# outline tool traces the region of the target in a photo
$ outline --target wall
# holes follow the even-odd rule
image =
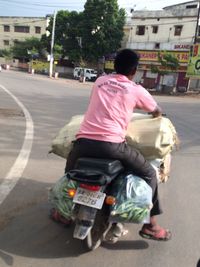
[[[15,40],[22,41],[28,38],[32,37],[41,38],[42,34],[46,34],[46,29],[48,22],[48,18],[42,17],[0,17],[0,49],[7,49],[11,46],[12,46]],[[14,26],[28,26],[30,27],[30,31],[29,33],[17,32],[14,31]],[[10,31],[5,33],[4,29],[4,25],[6,25],[10,26]],[[41,27],[41,31],[40,33],[36,33],[35,28],[36,27]],[[9,41],[9,45],[5,45],[3,41]]]
[[[160,43],[160,49],[166,50],[173,49],[174,45],[182,43],[187,45],[192,44],[195,33],[196,23],[197,9],[193,9],[191,10],[185,10],[177,12],[171,11],[139,11],[133,12],[132,17],[127,18],[126,27],[126,32],[129,27],[129,36],[128,41],[126,45],[127,48],[136,49],[144,49],[149,50],[156,49],[155,44]],[[145,26],[145,35],[137,35],[136,32],[137,26]],[[174,34],[176,25],[183,25],[182,31],[180,36],[175,36]],[[158,26],[158,32],[153,34],[152,30],[152,26]]]

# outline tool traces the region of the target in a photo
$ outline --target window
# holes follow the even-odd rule
[[[152,33],[157,34],[158,32],[158,26],[152,26]]]
[[[186,9],[191,9],[199,7],[196,5],[198,4],[193,4],[195,5],[188,5],[187,4]]]
[[[10,26],[8,25],[4,25],[4,32],[10,32]]]
[[[145,33],[145,26],[137,26],[136,31],[136,35],[144,35]]]
[[[160,43],[155,43],[155,49],[160,49]]]
[[[4,41],[4,46],[9,46],[9,40],[4,40],[3,43]]]
[[[28,26],[14,26],[14,31],[16,32],[25,33],[29,33],[30,29],[30,27]]]
[[[41,32],[41,27],[36,26],[35,28],[35,32],[36,34],[40,34]]]
[[[183,26],[182,25],[179,25],[175,26],[175,29],[174,36],[180,36],[182,31]]]

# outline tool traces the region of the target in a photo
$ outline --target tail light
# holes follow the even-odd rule
[[[68,197],[73,198],[76,192],[76,190],[71,188],[67,190]]]
[[[80,187],[91,191],[99,191],[101,187],[99,186],[90,185],[84,184],[80,184]]]
[[[112,205],[116,204],[116,198],[112,196],[107,196],[105,200],[105,203],[108,205]]]

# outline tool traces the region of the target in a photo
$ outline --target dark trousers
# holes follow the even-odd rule
[[[81,138],[74,142],[73,148],[68,156],[65,171],[66,172],[74,168],[76,163],[77,159],[81,157],[108,158],[119,160],[127,171],[131,171],[134,174],[144,179],[147,183],[152,188],[153,196],[152,200],[153,204],[153,207],[151,211],[151,216],[157,215],[162,213],[158,197],[158,190],[156,173],[151,165],[143,156],[139,151],[131,147],[124,142],[122,143],[114,143]]]

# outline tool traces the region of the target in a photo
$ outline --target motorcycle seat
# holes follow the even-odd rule
[[[96,185],[105,185],[111,182],[115,177],[121,173],[124,169],[120,161],[118,160],[108,159],[86,158],[79,158],[76,164],[75,169],[72,170],[67,173],[67,177],[73,180],[75,180],[84,183]]]

